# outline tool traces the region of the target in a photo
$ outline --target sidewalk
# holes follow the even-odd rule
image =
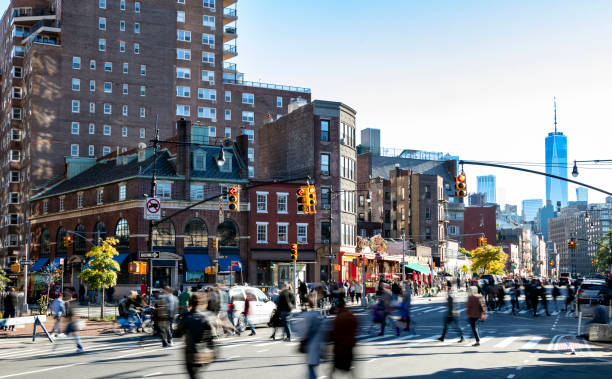
[[[107,321],[101,322],[86,321],[85,329],[79,332],[80,334],[84,336],[101,334],[113,328],[114,322]],[[0,340],[11,338],[31,338],[33,331],[33,325],[26,325],[20,329],[16,327],[14,331],[0,331]],[[56,320],[48,316],[46,322],[44,322],[45,327],[49,333],[55,324]],[[37,326],[37,338],[46,338],[44,332],[40,326]],[[60,330],[63,332],[66,328],[67,322],[63,318]]]

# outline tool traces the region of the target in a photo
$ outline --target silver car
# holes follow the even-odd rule
[[[606,286],[605,281],[601,280],[592,279],[588,279],[583,281],[579,288],[577,292],[577,304],[589,304],[598,302],[602,297],[602,290],[604,290]]]

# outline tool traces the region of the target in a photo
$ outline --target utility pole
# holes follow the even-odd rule
[[[28,289],[28,264],[26,264],[24,268],[24,302],[22,306],[22,314],[27,314],[29,309],[28,308],[27,294],[28,294],[27,287]],[[27,231],[25,249],[25,258],[26,262],[29,261],[29,250],[31,231],[31,225],[29,219],[27,222]]]
[[[150,189],[150,197],[155,197],[156,191],[157,157],[157,152],[159,140],[158,119],[158,115],[156,115],[156,123],[154,139],[151,141],[153,144],[153,150],[154,154],[153,167]],[[152,256],[149,260],[149,279],[148,294],[150,300],[152,297],[153,271],[152,266],[153,259]],[[153,226],[154,228],[153,220],[149,220],[148,247],[148,251],[153,251],[153,243],[152,239],[153,235]]]
[[[405,233],[402,233],[402,244],[403,242],[402,249],[402,268],[401,266],[402,274],[402,285],[405,281],[405,249],[406,251],[405,244]]]

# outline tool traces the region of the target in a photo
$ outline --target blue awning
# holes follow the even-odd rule
[[[241,271],[242,267],[242,263],[241,260],[240,255],[235,255],[227,254],[219,256],[218,264],[218,268],[219,272],[236,271]],[[232,266],[232,262],[237,262],[240,264]]]
[[[120,265],[122,264],[129,255],[129,253],[122,253],[112,258]],[[89,266],[89,260],[85,266],[84,265],[82,270],[84,270],[92,267]]]
[[[66,264],[68,258],[64,256],[60,256],[62,257],[55,257],[53,261],[49,264],[57,268],[60,266],[60,260],[62,259],[64,260],[64,264]]]
[[[49,258],[39,258],[34,264],[29,270],[29,271],[34,272],[40,271],[41,268],[48,262]]]
[[[208,254],[184,254],[184,258],[186,262],[188,272],[189,271],[199,271],[204,272],[205,267],[212,266]]]

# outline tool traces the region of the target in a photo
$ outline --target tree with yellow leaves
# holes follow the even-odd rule
[[[472,272],[479,272],[480,269],[483,269],[485,274],[502,274],[505,268],[505,264],[507,257],[500,246],[486,245],[485,246],[479,247],[471,251],[472,259],[471,268]]]

